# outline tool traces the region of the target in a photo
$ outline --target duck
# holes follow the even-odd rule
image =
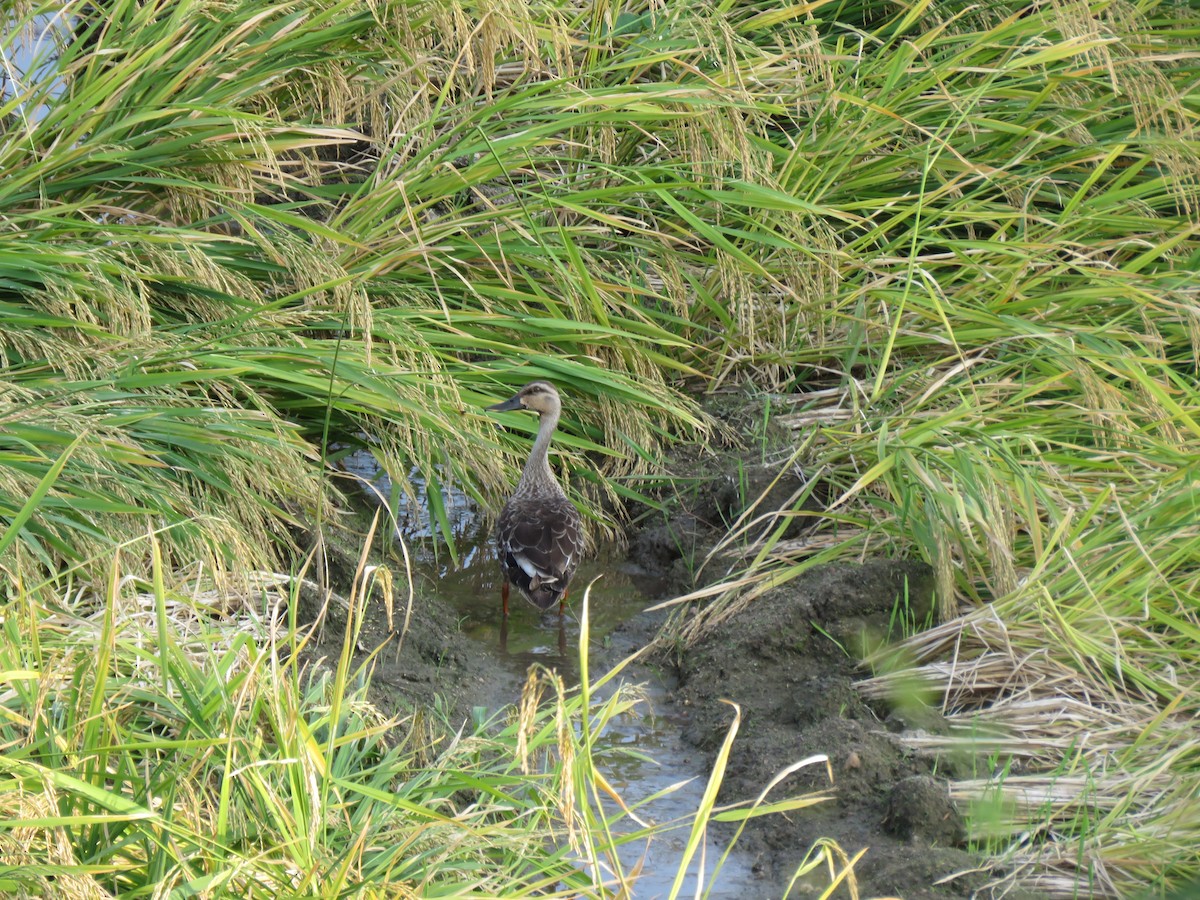
[[[552,383],[538,380],[528,383],[508,400],[486,407],[488,411],[528,410],[540,416],[538,433],[515,490],[500,513],[495,534],[495,544],[504,581],[501,590],[503,619],[508,618],[510,585],[515,585],[520,594],[543,612],[547,611],[557,602],[562,616],[570,583],[578,567],[584,548],[582,521],[579,511],[568,498],[551,470],[548,460],[548,451],[561,414],[561,398]]]

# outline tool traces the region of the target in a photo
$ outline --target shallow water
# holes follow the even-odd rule
[[[455,572],[428,558],[417,566],[439,596],[459,612],[463,632],[479,643],[480,649],[492,654],[505,678],[496,681],[479,703],[490,711],[516,701],[529,666],[535,663],[557,670],[569,684],[578,682],[579,609],[584,587],[592,583],[588,596],[592,658],[619,624],[651,605],[636,574],[624,568],[619,553],[607,547],[580,568],[567,612],[560,618],[556,611],[544,615],[515,593],[510,599],[511,614],[506,625],[501,614],[499,568],[487,545],[477,542],[466,547],[463,567]],[[638,809],[639,817],[660,824],[689,816],[699,807],[708,775],[704,759],[680,740],[681,716],[668,701],[669,677],[650,667],[636,663],[624,672],[626,683],[641,685],[646,702],[638,707],[641,715],[626,715],[614,721],[603,735],[609,743],[650,757],[652,762],[624,755],[600,764],[605,776],[630,807],[680,782],[688,783]],[[688,829],[682,828],[623,846],[620,856],[626,871],[642,867],[631,895],[638,900],[668,897],[687,843]],[[706,896],[719,900],[741,900],[756,881],[748,856],[734,852],[727,858]],[[698,872],[707,885],[725,846],[710,836],[694,858],[680,896],[695,896]],[[619,811],[614,803],[606,810],[611,814]],[[635,823],[627,822],[628,831],[638,830]],[[592,679],[604,673],[593,670]]]

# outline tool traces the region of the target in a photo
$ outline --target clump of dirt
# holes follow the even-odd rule
[[[861,891],[868,896],[897,894],[909,900],[968,897],[988,880],[976,857],[964,850],[965,826],[932,762],[908,753],[890,730],[889,711],[867,705],[852,685],[864,675],[851,648],[859,647],[864,634],[886,636],[901,597],[916,609],[933,603],[933,576],[927,565],[911,562],[876,561],[861,565],[824,566],[764,595],[677,659],[680,685],[673,698],[690,712],[683,739],[714,754],[729,729],[730,712],[721,699],[737,703],[743,714],[720,799],[724,802],[753,799],[785,766],[813,754],[827,754],[834,772],[833,799],[790,816],[767,816],[750,822],[740,841],[761,856],[762,876],[778,884],[818,838],[833,838],[848,854],[870,848],[854,870]],[[774,798],[830,788],[825,768],[814,765],[791,775],[775,789]],[[930,711],[923,724],[936,729],[939,716]],[[958,871],[969,873],[937,884]],[[950,761],[940,761],[938,771],[945,772]]]

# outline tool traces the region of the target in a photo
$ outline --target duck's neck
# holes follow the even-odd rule
[[[553,410],[541,415],[538,434],[523,470],[517,490],[518,494],[534,495],[548,492],[561,493],[561,489],[554,476],[548,461],[548,453],[553,433],[559,420],[559,411]]]

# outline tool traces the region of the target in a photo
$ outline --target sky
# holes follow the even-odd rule
[[[18,97],[17,103],[10,112],[27,119],[41,117],[42,106],[18,99],[28,93],[31,86],[50,79],[49,96],[57,96],[64,88],[63,81],[55,75],[56,48],[59,42],[69,37],[69,21],[60,16],[40,14],[27,19],[19,19],[9,16],[7,22],[0,23],[0,103],[6,106]],[[38,91],[39,100],[46,95]]]

